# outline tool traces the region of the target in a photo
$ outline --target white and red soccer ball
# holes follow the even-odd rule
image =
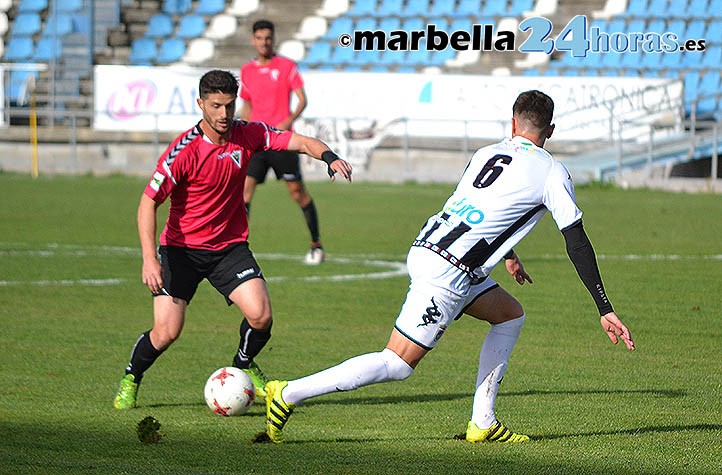
[[[216,414],[224,416],[238,416],[246,413],[254,401],[255,395],[255,389],[252,381],[248,375],[240,369],[233,367],[224,367],[215,371],[207,380],[204,391],[205,400],[209,408]]]

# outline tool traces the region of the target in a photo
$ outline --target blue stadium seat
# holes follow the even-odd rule
[[[341,16],[332,21],[330,25],[326,34],[322,38],[324,39],[336,41],[341,34],[345,33],[352,34],[354,21],[351,17]]]
[[[16,16],[13,22],[12,32],[12,36],[31,36],[41,32],[42,22],[39,14],[30,12],[31,13],[21,13]]]
[[[490,16],[502,16],[506,15],[507,11],[507,4],[506,0],[484,0],[482,9],[480,11],[483,15]]]
[[[381,52],[376,49],[372,50],[361,50],[356,53],[355,64],[361,66],[372,67],[379,64],[380,60]]]
[[[625,17],[648,17],[647,12],[648,0],[630,0],[627,6],[627,10],[618,16]]]
[[[474,17],[478,15],[481,9],[481,0],[460,0],[454,12],[453,16],[460,17]]]
[[[18,62],[26,61],[30,59],[34,52],[34,43],[31,37],[11,37],[5,46],[4,59],[5,61]]]
[[[386,50],[381,53],[378,64],[384,66],[393,66],[398,65],[402,63],[405,57],[405,52],[399,51]]]
[[[643,69],[656,71],[662,68],[662,60],[665,55],[671,55],[677,53],[658,53],[648,53],[641,55],[639,63],[639,67]]]
[[[80,11],[83,9],[83,0],[63,0],[61,1],[54,2],[54,8],[59,12],[68,13],[72,13]]]
[[[706,11],[708,15],[717,18],[722,18],[722,0],[711,0]]]
[[[447,19],[443,17],[434,17],[428,19],[428,23],[435,25],[437,31],[444,31],[450,34],[449,27],[449,23]]]
[[[168,14],[173,15],[182,15],[190,12],[192,5],[192,0],[163,0],[162,11]]]
[[[41,37],[37,42],[32,60],[36,62],[51,62],[62,55],[62,45],[59,38]]]
[[[666,23],[663,18],[651,18],[647,24],[646,29],[647,32],[651,32],[662,33],[666,31],[665,29]]]
[[[407,1],[405,7],[401,10],[400,15],[403,17],[422,16],[426,16],[431,9],[430,0],[414,0],[410,1]]]
[[[157,45],[154,39],[146,38],[139,38],[132,41],[131,46],[131,51],[128,59],[131,64],[136,65],[151,65],[158,55]]]
[[[676,34],[680,39],[683,38],[684,33],[686,28],[684,20],[679,19],[674,19],[676,20],[671,20],[666,23],[665,32],[671,32]]]
[[[324,41],[316,41],[310,47],[306,56],[303,60],[303,63],[310,65],[316,65],[327,62],[331,56],[331,43]]]
[[[172,63],[181,61],[186,51],[186,42],[179,38],[166,38],[161,44],[158,53],[157,62],[162,64],[167,63]]]
[[[509,7],[508,14],[511,16],[521,16],[523,12],[532,11],[534,4],[534,0],[512,0],[512,1]]]
[[[28,12],[39,13],[48,8],[48,0],[20,0],[18,7],[18,12],[24,13]]]
[[[689,69],[702,69],[702,62],[704,58],[705,53],[698,51],[686,51],[681,53],[681,64],[682,68]]]
[[[372,31],[376,29],[377,23],[375,18],[371,17],[363,17],[356,20],[353,27],[353,30],[359,30]]]
[[[705,39],[707,40],[707,44],[718,45],[722,45],[722,19],[711,20],[707,29],[707,33]]]
[[[75,31],[74,23],[71,14],[65,13],[52,12],[46,20],[43,32],[47,36],[63,36],[71,33]]]
[[[178,26],[177,37],[187,39],[197,38],[202,36],[206,28],[206,23],[202,16],[195,14],[190,14],[182,17]]]
[[[719,70],[722,64],[722,45],[712,45],[704,52],[703,57],[701,64],[701,67],[707,69],[715,69]]]
[[[201,15],[214,15],[219,14],[225,12],[226,4],[225,0],[200,0],[196,7],[195,13]]]
[[[387,17],[380,20],[376,29],[386,32],[387,34],[392,31],[401,29],[401,23],[399,17]]]
[[[709,0],[690,0],[683,12],[680,16],[689,17],[699,17],[706,16],[708,10]]]
[[[403,0],[381,0],[378,8],[374,14],[375,16],[382,17],[393,15],[398,15],[402,10]]]
[[[700,19],[694,20],[689,23],[685,32],[685,39],[698,39],[705,38],[706,29],[706,25],[705,20]]]
[[[376,14],[377,6],[377,0],[356,0],[353,5],[347,13],[348,16],[355,17],[360,17],[372,15]]]
[[[151,38],[163,38],[170,37],[174,30],[174,23],[172,17],[165,13],[157,13],[148,20],[145,36]]]
[[[629,33],[635,32],[639,33],[643,33],[646,31],[645,26],[645,21],[640,19],[636,19],[629,22],[626,26],[625,31]]]
[[[451,33],[455,31],[470,31],[472,27],[472,22],[471,18],[467,17],[461,17],[453,20],[449,27],[449,32]]]
[[[418,17],[413,17],[411,18],[407,18],[402,21],[402,29],[407,32],[425,30],[425,21]]]
[[[674,71],[678,71],[682,69],[682,54],[678,52],[671,52],[669,53],[662,53],[659,62],[659,67],[663,69],[668,69]]]
[[[429,12],[429,16],[452,16],[455,12],[454,10],[455,6],[455,2],[452,0],[434,0]]]
[[[354,64],[355,60],[355,53],[356,53],[352,47],[345,48],[340,46],[336,46],[331,52],[331,56],[326,63],[335,66],[345,66],[349,65]]]
[[[650,0],[647,8],[647,12],[648,16],[653,18],[658,17],[664,17],[667,13],[669,6],[670,0]],[[672,1],[671,3],[683,3],[678,1],[676,2]]]

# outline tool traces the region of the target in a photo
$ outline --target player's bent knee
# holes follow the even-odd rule
[[[388,376],[390,380],[399,381],[406,379],[413,373],[414,369],[393,351],[387,348],[380,352],[388,372]]]

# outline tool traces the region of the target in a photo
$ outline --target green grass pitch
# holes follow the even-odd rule
[[[536,283],[519,287],[500,266],[493,276],[524,304],[528,317],[498,397],[497,414],[508,426],[532,436],[530,443],[512,446],[489,444],[473,445],[453,438],[464,430],[470,413],[478,353],[488,326],[467,317],[455,323],[410,379],[317,398],[299,407],[286,428],[286,445],[251,444],[252,437],[264,427],[264,408],[257,404],[243,417],[223,418],[210,413],[203,402],[203,387],[210,372],[229,363],[237,345],[239,315],[205,282],[190,306],[183,335],[146,375],[136,410],[114,411],[111,401],[135,338],[151,326],[151,297],[140,282],[140,260],[135,223],[136,206],[146,181],[122,176],[31,178],[0,174],[0,473],[81,474],[476,474],[480,473],[563,474],[701,474],[722,473],[722,244],[722,202],[719,196],[623,190],[598,186],[579,188],[578,197],[611,301],[636,338],[637,352],[611,345],[600,326],[594,305],[565,255],[562,236],[548,216],[516,250]],[[275,318],[272,341],[257,360],[269,375],[292,379],[332,365],[348,357],[383,348],[409,283],[402,267],[408,246],[427,216],[437,211],[453,188],[449,185],[309,183],[319,211],[329,261],[317,269],[300,264],[309,242],[303,218],[281,183],[268,183],[259,189],[251,218],[251,245],[268,278]],[[135,426],[148,415],[161,422],[162,441],[153,445],[139,443]]]

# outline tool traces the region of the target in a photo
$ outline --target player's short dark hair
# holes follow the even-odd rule
[[[261,19],[262,20],[258,20],[253,23],[252,28],[253,33],[254,33],[258,30],[263,29],[267,29],[271,30],[271,34],[275,32],[275,28],[274,24],[270,21],[269,20]]]
[[[202,76],[199,83],[199,93],[201,98],[205,98],[208,94],[217,93],[222,93],[235,96],[238,94],[239,86],[238,81],[232,73],[222,70],[211,70]]]
[[[551,97],[540,91],[536,90],[531,90],[520,93],[513,106],[513,115],[539,130],[543,130],[551,124],[554,110],[554,103]]]

